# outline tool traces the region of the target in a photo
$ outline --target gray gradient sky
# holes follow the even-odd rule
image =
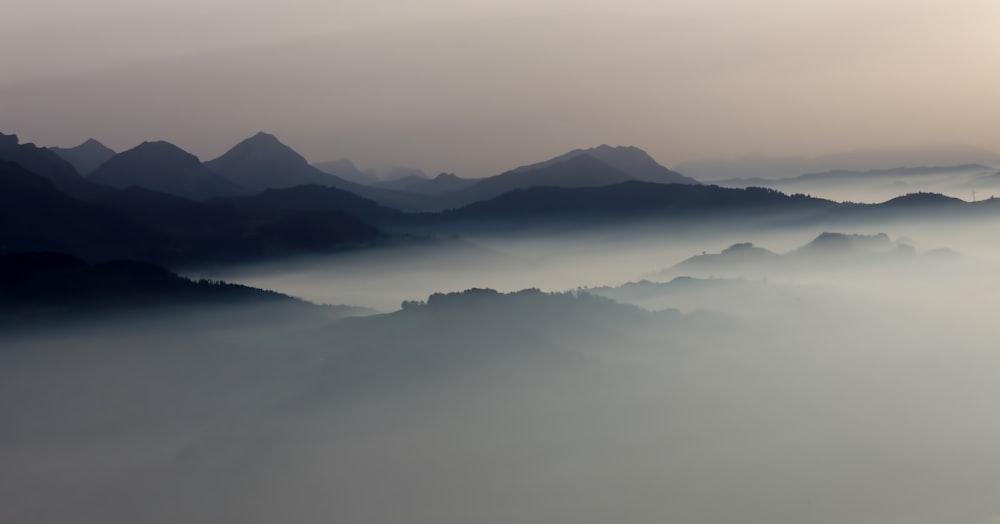
[[[477,177],[599,143],[638,145],[668,166],[696,158],[747,154],[804,155],[871,147],[960,143],[1000,150],[1000,3],[993,0],[819,0],[797,3],[781,0],[655,1],[645,0],[465,0],[341,0],[149,0],[135,3],[118,0],[19,2],[0,0],[7,15],[0,19],[0,130],[45,145],[72,146],[91,136],[120,151],[145,140],[166,139],[208,160],[257,130],[271,131],[314,162],[348,156],[363,166],[401,164]]]

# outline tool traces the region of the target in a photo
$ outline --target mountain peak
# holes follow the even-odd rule
[[[208,167],[227,178],[245,187],[255,190],[262,190],[268,188],[278,188],[309,184],[329,185],[334,178],[310,165],[304,157],[272,135],[261,131],[239,143],[218,158],[207,162]]]
[[[107,148],[104,144],[97,140],[93,138],[88,138],[82,143],[76,147],[87,147],[89,148],[94,147],[98,147]]]
[[[561,163],[582,156],[589,156],[625,173],[635,180],[660,183],[674,183],[699,184],[696,180],[686,177],[663,166],[655,161],[647,152],[635,146],[612,146],[605,143],[598,146],[584,149],[576,149],[543,162],[519,167],[513,171],[518,172],[524,172],[538,169]]]
[[[56,147],[48,148],[74,166],[80,175],[88,175],[94,171],[102,164],[114,156],[115,152],[94,138],[89,138],[79,145],[71,148],[64,148]]]
[[[258,131],[258,132],[246,140],[251,140],[262,143],[266,142],[277,143],[281,143],[275,135],[262,131]]]
[[[155,141],[145,141],[133,148],[118,155],[119,157],[128,158],[139,158],[144,157],[150,159],[155,159],[162,162],[171,162],[190,165],[201,163],[196,156],[169,142],[161,140]]]

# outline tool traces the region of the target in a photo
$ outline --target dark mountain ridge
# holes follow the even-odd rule
[[[344,306],[319,306],[273,291],[219,281],[191,280],[146,262],[118,260],[97,264],[90,264],[81,259],[62,253],[35,252],[0,256],[0,331],[50,326],[55,322],[90,321],[113,314],[126,315],[141,312],[148,313],[168,309],[181,313],[192,307],[210,306],[212,314],[217,321],[229,312],[236,322],[264,312],[271,321],[278,321],[282,318],[302,320],[309,316],[319,323],[347,315],[365,313],[363,309]],[[230,308],[227,312],[219,311],[220,307]]]
[[[333,194],[341,199],[320,200],[312,205],[271,203],[267,194],[259,200],[229,201],[198,202],[139,188],[113,190],[89,201],[81,201],[58,191],[52,183],[26,170],[17,164],[0,162],[0,252],[58,251],[95,261],[125,258],[175,265],[246,261],[351,248],[379,240],[384,236],[377,228],[344,212],[342,201],[380,211],[379,205],[346,192],[326,187],[323,195]]]
[[[7,135],[0,133],[0,160],[15,163],[27,170],[49,180],[61,191],[72,196],[85,198],[97,196],[108,190],[105,186],[91,183],[83,179],[72,165],[54,152],[46,148],[39,147],[32,143],[20,144],[17,134]]]

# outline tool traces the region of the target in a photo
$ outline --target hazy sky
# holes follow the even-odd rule
[[[818,0],[796,3],[783,0],[613,0],[427,0],[420,2],[396,0],[114,0],[22,2],[0,0],[5,16],[0,19],[0,130],[45,145],[72,146],[91,136],[120,151],[145,140],[166,139],[208,160],[257,130],[270,131],[315,162],[347,156],[364,166],[401,164],[477,177],[599,143],[638,145],[668,166],[696,158],[758,153],[811,155],[840,150],[900,145],[967,144],[1000,150],[1000,3],[993,0]]]

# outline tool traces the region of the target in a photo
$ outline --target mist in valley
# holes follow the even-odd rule
[[[13,523],[194,522],[540,522],[989,523],[1000,517],[997,397],[1000,392],[1000,357],[995,352],[993,312],[1000,306],[996,220],[948,221],[926,220],[772,227],[745,226],[687,231],[669,224],[515,235],[468,235],[431,247],[408,245],[263,263],[192,269],[188,275],[272,290],[319,304],[345,304],[370,309],[349,311],[288,301],[244,302],[223,309],[195,304],[161,309],[116,310],[91,321],[9,331],[0,352],[0,520]],[[763,265],[736,258],[703,258],[747,242],[778,257]],[[820,245],[825,263],[801,258]]]

